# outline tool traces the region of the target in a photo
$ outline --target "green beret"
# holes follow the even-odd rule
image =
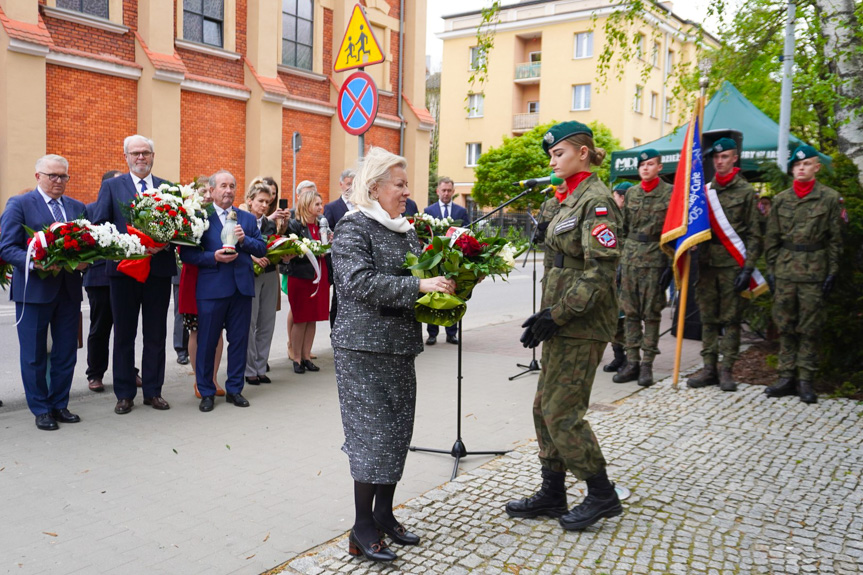
[[[613,191],[618,193],[622,195],[625,195],[626,190],[633,186],[632,182],[624,181],[617,184],[613,187]]]
[[[792,154],[788,164],[789,171],[795,163],[805,159],[819,156],[818,151],[812,146],[803,144],[797,147]]]
[[[660,153],[656,150],[651,148],[652,149],[646,149],[639,153],[638,158],[637,166],[640,166],[644,162],[651,159],[660,157]]]
[[[737,150],[737,144],[732,138],[723,137],[714,142],[710,149],[709,148],[708,153],[720,153],[724,151],[731,150]]]
[[[553,126],[544,136],[542,142],[543,150],[549,155],[549,149],[568,137],[579,134],[585,134],[592,138],[593,134],[592,130],[585,124],[575,121],[568,121]]]

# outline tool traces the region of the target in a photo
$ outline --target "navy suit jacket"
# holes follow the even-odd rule
[[[109,284],[107,274],[107,260],[97,260],[84,271],[83,278],[83,287],[108,287]],[[95,205],[95,201],[86,205],[88,215],[94,214]]]
[[[418,213],[418,206],[415,201],[414,201],[407,197],[406,202],[406,206],[403,216],[409,216],[414,215]]]
[[[202,237],[200,248],[182,246],[180,251],[181,261],[198,266],[199,272],[196,295],[197,299],[219,299],[231,297],[238,291],[244,296],[255,297],[253,263],[250,256],[262,257],[266,255],[267,247],[258,229],[255,217],[247,212],[233,208],[237,215],[237,223],[242,226],[246,236],[242,244],[237,246],[238,257],[230,263],[221,263],[215,261],[215,252],[223,247],[221,236],[223,227],[220,219],[215,210],[209,217],[210,226]]]
[[[465,208],[452,202],[450,204],[450,217],[456,220],[461,220],[461,225],[466,226],[470,224],[468,213]],[[441,208],[439,202],[436,202],[425,208],[424,213],[429,214],[438,219],[442,218]]]
[[[332,202],[326,204],[324,208],[324,217],[327,219],[330,230],[335,230],[336,225],[338,222],[348,211],[347,206],[341,196]]]
[[[10,299],[19,302],[41,304],[53,302],[62,288],[66,290],[70,299],[78,302],[82,301],[82,273],[77,271],[73,272],[62,271],[56,276],[50,275],[42,280],[34,269],[30,271],[26,292],[26,301],[24,288],[27,242],[29,237],[23,226],[38,232],[56,220],[39,191],[35,189],[26,194],[10,198],[0,221],[2,232],[0,239],[0,257],[15,267],[12,280]],[[63,196],[62,200],[68,221],[80,218],[85,218],[87,213],[85,204],[68,196]]]
[[[130,174],[126,173],[120,176],[103,181],[96,201],[90,216],[93,223],[113,222],[120,233],[127,233],[127,222],[120,207],[122,205],[129,205],[137,195],[138,191]],[[170,277],[176,275],[177,269],[173,243],[169,247],[154,255],[151,259],[150,277]],[[118,262],[108,261],[106,267],[108,276],[129,277],[125,274],[116,270]],[[153,175],[153,183],[156,188],[164,181]]]

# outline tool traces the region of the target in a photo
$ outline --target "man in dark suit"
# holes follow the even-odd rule
[[[143,353],[141,378],[144,403],[158,410],[167,410],[171,406],[162,398],[166,359],[167,317],[171,295],[171,278],[177,271],[173,245],[167,244],[161,248],[148,248],[151,258],[149,275],[143,283],[117,270],[117,262],[108,262],[107,269],[114,326],[113,371],[114,392],[117,399],[115,414],[128,414],[132,409],[137,391],[135,368],[135,344],[138,328],[138,316],[142,315]],[[129,205],[139,193],[157,188],[164,181],[151,173],[154,160],[154,148],[152,140],[140,135],[133,135],[124,139],[124,155],[131,172],[103,181],[93,210],[92,219],[95,223],[113,222],[121,233],[127,232],[127,223],[120,206]]]
[[[352,170],[348,169],[341,173],[339,181],[339,185],[341,192],[340,197],[331,202],[327,203],[324,208],[324,216],[327,220],[331,231],[335,229],[336,225],[341,218],[353,207],[349,200],[352,183],[356,173]]]
[[[454,182],[448,177],[440,177],[436,189],[439,201],[425,208],[424,212],[438,219],[449,217],[455,220],[461,220],[461,226],[466,226],[470,224],[468,213],[466,209],[452,201],[454,193]],[[427,329],[428,337],[425,345],[435,345],[440,327],[436,325],[428,324]],[[445,327],[447,343],[458,344],[458,325]]]
[[[15,267],[11,287],[11,299],[16,302],[16,314],[20,353],[21,374],[28,406],[34,415],[37,428],[44,430],[57,430],[59,423],[76,423],[81,419],[67,409],[77,355],[77,337],[82,298],[82,264],[74,273],[64,270],[41,279],[36,270],[46,269],[39,262],[27,261],[27,235],[24,225],[37,232],[55,221],[63,222],[86,217],[86,208],[83,203],[64,195],[69,176],[67,159],[53,154],[39,158],[35,165],[37,188],[28,193],[10,198],[0,221],[0,227],[3,231],[0,241],[0,257]],[[49,329],[52,337],[51,352],[46,351]],[[50,375],[47,369],[50,358]]]
[[[221,332],[225,328],[228,344],[228,371],[226,383],[226,401],[238,407],[249,407],[249,402],[242,395],[252,308],[252,299],[255,294],[253,264],[251,256],[264,257],[267,249],[259,231],[255,217],[250,213],[232,208],[236,192],[236,180],[230,172],[221,169],[210,178],[214,211],[209,217],[210,226],[202,238],[200,248],[185,248],[180,251],[183,262],[198,266],[199,272],[196,295],[198,310],[198,347],[196,359],[196,378],[197,388],[202,397],[199,408],[203,412],[213,411],[216,390],[213,381],[215,351]],[[235,249],[226,249],[221,238],[223,227],[234,224],[237,243]],[[231,218],[230,213],[236,214],[236,224]]]
[[[402,215],[405,216],[410,216],[418,214],[418,206],[415,201],[407,197],[406,202],[405,210]]]

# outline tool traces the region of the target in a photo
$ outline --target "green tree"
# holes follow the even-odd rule
[[[475,171],[475,183],[471,193],[473,199],[479,206],[496,206],[514,196],[518,190],[512,186],[513,182],[527,179],[545,177],[550,174],[549,159],[541,147],[542,136],[557,122],[553,121],[536,127],[527,133],[512,138],[504,137],[503,142],[499,147],[491,149],[479,157]],[[588,125],[593,130],[595,145],[606,150],[608,154],[602,165],[593,169],[602,180],[607,182],[609,177],[611,151],[620,150],[620,143],[606,126],[597,122],[593,122]],[[536,207],[543,200],[537,189],[537,193],[528,195],[511,205],[513,209],[524,209],[529,202]]]

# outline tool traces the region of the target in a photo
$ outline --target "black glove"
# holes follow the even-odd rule
[[[546,231],[551,221],[545,221],[537,224],[532,240],[535,244],[543,242],[545,237]]]
[[[775,286],[776,288],[775,280],[775,276],[771,274],[767,275],[766,279],[769,289],[771,293],[775,293]]]
[[[531,327],[533,338],[529,347],[535,347],[540,343],[549,339],[557,332],[560,326],[552,319],[550,308],[546,308],[537,314],[536,318]]]
[[[822,286],[822,293],[824,297],[827,297],[832,291],[835,285],[836,279],[836,274],[829,274],[826,278]]]
[[[532,326],[536,321],[541,312],[531,315],[522,325],[522,327],[526,328],[520,338],[520,342],[522,343],[524,347],[529,348],[536,347],[538,343],[530,345],[534,339],[532,331]]]
[[[673,269],[669,266],[664,269],[660,277],[659,283],[663,291],[667,290],[673,278]]]
[[[740,293],[749,289],[752,270],[744,268],[737,276],[734,281],[734,290],[736,293]]]

